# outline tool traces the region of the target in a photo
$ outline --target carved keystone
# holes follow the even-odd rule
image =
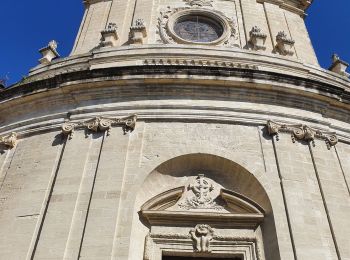
[[[190,232],[189,232],[194,243],[194,251],[204,253],[211,252],[210,245],[211,240],[213,239],[214,233],[214,229],[212,229],[209,225],[203,224],[198,224],[195,228],[190,230]]]
[[[42,55],[42,57],[43,58],[39,59],[40,64],[50,64],[52,60],[58,58],[59,56],[59,55],[56,49],[57,49],[57,45],[58,46],[56,41],[53,40],[49,42],[49,44],[45,47],[39,50],[39,51]]]

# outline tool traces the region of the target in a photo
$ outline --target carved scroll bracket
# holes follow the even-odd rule
[[[62,134],[63,134],[69,137],[69,139],[72,139],[75,130],[80,129],[86,129],[87,131],[98,132],[102,132],[107,131],[107,136],[109,136],[111,132],[111,128],[114,126],[122,126],[124,134],[131,132],[136,128],[137,115],[133,115],[128,117],[122,118],[116,118],[96,117],[92,119],[82,122],[72,123],[74,122],[67,122],[62,125]]]
[[[288,125],[289,124],[283,124],[268,120],[267,125],[269,134],[275,136],[277,141],[279,140],[279,133],[290,133],[293,143],[294,143],[298,140],[310,142],[315,146],[315,139],[319,139],[325,141],[328,149],[334,146],[338,143],[338,138],[335,132],[324,132],[318,129],[315,129],[303,124],[296,125],[292,124]]]
[[[16,145],[18,140],[18,136],[17,133],[13,132],[12,133],[6,136],[0,137],[0,145],[2,145],[10,149],[14,148]]]

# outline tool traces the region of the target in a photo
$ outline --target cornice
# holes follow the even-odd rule
[[[313,0],[256,0],[260,3],[268,3],[276,5],[280,6],[279,7],[298,14],[302,16],[306,16],[305,12],[310,6],[312,4]]]

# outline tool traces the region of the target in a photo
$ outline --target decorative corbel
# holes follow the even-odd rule
[[[144,40],[147,36],[147,32],[144,20],[142,19],[137,19],[134,25],[130,27],[130,36],[129,34],[131,44],[143,44],[144,42]]]
[[[75,130],[84,128],[89,131],[98,132],[102,132],[107,131],[107,136],[110,136],[112,126],[122,126],[124,133],[132,132],[136,128],[137,115],[133,115],[128,117],[122,118],[114,118],[96,117],[90,120],[82,122],[65,122],[62,126],[61,130],[63,135],[68,136],[69,139],[72,139]]]
[[[287,55],[292,56],[294,53],[293,49],[295,42],[294,40],[288,38],[287,34],[283,31],[281,31],[277,34],[276,38],[276,42],[277,42],[276,48],[277,52],[281,54],[282,55]]]
[[[57,51],[57,46],[58,46],[56,41],[53,40],[49,42],[49,43],[47,46],[39,50],[40,54],[41,52],[42,57],[43,58],[39,59],[40,64],[50,64],[52,60],[57,58],[59,57],[59,53]]]
[[[113,47],[117,45],[119,37],[118,38],[117,29],[118,29],[115,23],[109,23],[106,28],[102,31],[101,32],[101,47]]]
[[[268,133],[273,136],[276,136],[276,139],[278,142],[280,133],[287,133],[291,134],[291,139],[294,144],[297,140],[303,141],[310,142],[315,146],[315,139],[319,139],[325,141],[328,149],[334,146],[338,143],[338,139],[336,133],[332,132],[324,132],[318,129],[312,128],[306,125],[298,124],[299,125],[292,124],[288,124],[290,125],[275,122],[268,120],[267,125]]]
[[[340,59],[340,58],[337,54],[333,54],[332,59],[332,64],[329,70],[338,74],[342,76],[349,77],[350,75],[350,74],[345,71],[349,68],[349,63],[346,62]]]
[[[257,26],[254,26],[250,32],[250,38],[249,42],[251,43],[253,50],[264,50],[266,49],[265,44],[267,36],[266,34],[262,33],[261,29]]]
[[[5,146],[11,149],[15,147],[17,143],[18,140],[17,136],[18,137],[17,133],[13,132],[12,133],[6,136],[0,137],[0,144]]]

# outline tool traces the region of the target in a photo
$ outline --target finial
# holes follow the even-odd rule
[[[338,74],[345,77],[349,77],[350,75],[350,74],[346,72],[347,68],[349,67],[349,63],[346,62],[340,59],[339,55],[338,55],[334,53],[332,56],[332,64],[329,70]]]
[[[58,58],[59,56],[58,52],[57,51],[58,44],[57,43],[55,40],[53,40],[49,42],[47,46],[39,50],[39,52],[42,54],[42,58],[39,60],[40,64],[47,64],[51,63],[52,60]]]
[[[104,47],[112,47],[116,46],[119,38],[117,32],[118,27],[117,27],[116,23],[108,23],[106,27],[103,31],[101,31],[102,38],[101,39],[101,46]]]

